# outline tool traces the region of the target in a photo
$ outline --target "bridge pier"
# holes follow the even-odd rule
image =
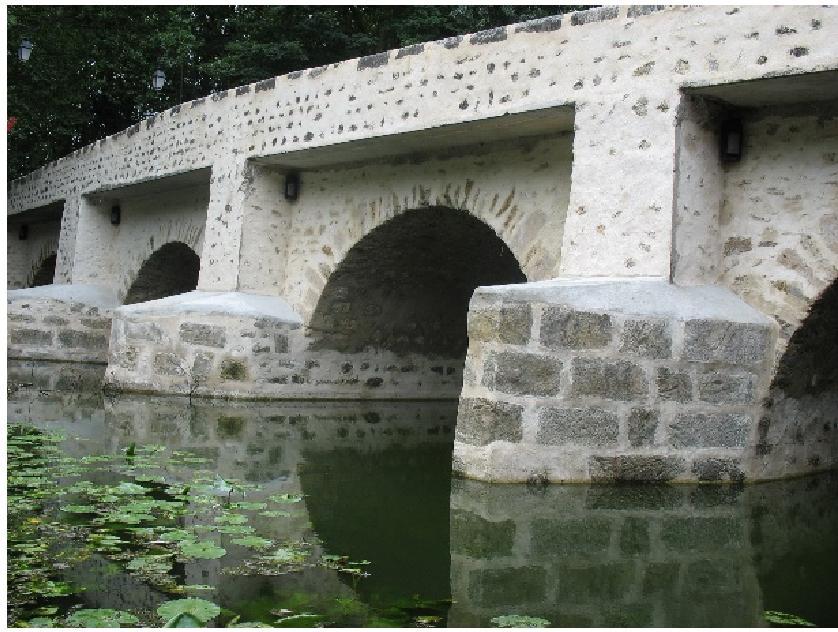
[[[709,286],[681,288],[662,280],[557,280],[516,286],[479,288],[472,300],[469,318],[469,346],[455,442],[454,470],[465,477],[496,481],[741,481],[752,477],[762,401],[771,380],[777,325],[724,288]]]

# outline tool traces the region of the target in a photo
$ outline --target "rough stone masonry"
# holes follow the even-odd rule
[[[838,366],[835,333],[838,329],[838,11],[833,7],[604,7],[437,41],[277,77],[184,103],[13,181],[8,191],[8,356],[107,364],[106,385],[117,390],[263,399],[460,399],[454,462],[460,475],[498,481],[545,480],[743,481],[788,476],[838,465]],[[742,132],[732,160],[721,159],[732,129]],[[299,196],[286,200],[284,186],[288,177],[300,178]],[[110,222],[113,206],[119,206],[121,222]],[[30,287],[52,274],[54,284]]]

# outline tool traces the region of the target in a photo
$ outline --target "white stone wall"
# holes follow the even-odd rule
[[[30,287],[36,272],[43,262],[51,255],[58,251],[60,223],[58,220],[28,224],[28,235],[26,240],[19,240],[19,222],[11,222],[8,227],[7,234],[7,289],[13,289]]]
[[[110,221],[111,207],[116,201],[111,198],[95,197],[84,198],[79,219],[80,228],[76,244],[72,283],[86,283],[112,286],[121,301],[135,279],[142,265],[154,252],[167,243],[183,242],[199,255],[202,251],[209,199],[209,188],[204,186],[196,186],[160,193],[155,193],[118,200],[121,210],[120,225],[112,225]]]
[[[721,282],[739,294],[750,304],[775,318],[780,323],[782,337],[787,340],[804,319],[812,303],[838,276],[838,113],[838,103],[782,108],[766,108],[747,114],[743,121],[745,143],[742,162],[727,165],[724,175],[724,197],[721,212]]]
[[[330,275],[345,257],[350,248],[377,227],[407,210],[435,206],[464,209],[490,226],[511,249],[528,280],[541,280],[554,275],[561,257],[562,240],[570,188],[572,135],[564,134],[548,139],[506,144],[505,148],[493,147],[481,152],[393,164],[377,163],[357,168],[306,173],[302,176],[300,200],[292,205],[286,283],[283,295],[306,321],[313,311]]]
[[[835,66],[835,9],[827,7],[676,7],[663,10],[625,6],[606,8],[459,37],[282,76],[180,105],[114,136],[104,139],[13,183],[8,199],[11,213],[58,200],[209,166],[233,174],[228,189],[239,190],[244,175],[243,159],[387,134],[404,132],[572,102],[576,111],[573,182],[559,274],[566,275],[669,276],[670,264],[675,130],[674,124],[680,86],[692,83],[716,83],[831,68]],[[206,266],[236,261],[240,233],[208,230]],[[202,273],[201,289],[230,289],[229,273]],[[213,205],[225,210],[229,193],[213,194]],[[210,221],[226,221],[221,213],[210,212]],[[71,233],[72,215],[64,221]],[[230,207],[236,224],[239,210]]]

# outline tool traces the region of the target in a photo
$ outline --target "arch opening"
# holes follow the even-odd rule
[[[57,259],[57,253],[52,251],[40,264],[35,270],[30,287],[35,287],[52,284],[55,276]]]
[[[331,275],[309,322],[310,351],[337,352],[346,356],[365,356],[367,361],[357,358],[361,366],[369,366],[372,359],[399,358],[399,368],[389,370],[403,373],[433,371],[448,377],[447,397],[457,397],[461,385],[462,368],[468,344],[466,325],[469,302],[476,286],[526,282],[526,278],[513,253],[492,228],[466,211],[442,207],[406,211],[374,229],[351,248],[343,260]],[[379,384],[387,379],[371,377],[371,384]],[[393,388],[406,380],[390,379]]]
[[[838,465],[838,351],[838,281],[834,281],[814,302],[806,318],[792,336],[779,362],[769,391],[768,414],[760,421],[758,454],[769,457],[781,467],[786,462],[792,473],[834,468]]]
[[[171,242],[160,247],[142,265],[133,283],[126,294],[124,304],[134,304],[154,300],[195,290],[197,286],[200,267],[200,257],[188,246],[181,242]]]

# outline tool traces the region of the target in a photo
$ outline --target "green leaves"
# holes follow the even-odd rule
[[[159,606],[157,610],[158,615],[167,622],[166,627],[176,627],[168,624],[181,615],[188,615],[203,624],[204,624],[216,617],[220,614],[222,608],[211,602],[203,599],[190,597],[190,598],[167,601]]]
[[[83,609],[75,612],[68,617],[65,624],[69,627],[102,628],[108,628],[137,625],[140,621],[137,617],[127,612],[110,609]]]
[[[764,611],[763,616],[764,619],[773,626],[788,627],[816,627],[814,624],[796,615],[786,613],[778,611]]]
[[[514,614],[498,616],[490,619],[494,627],[505,628],[537,628],[550,626],[550,621],[540,618]]]
[[[179,543],[179,550],[182,555],[186,557],[200,559],[217,559],[222,557],[226,554],[226,550],[216,545],[212,542],[206,541],[202,541],[198,542],[186,540]]]

